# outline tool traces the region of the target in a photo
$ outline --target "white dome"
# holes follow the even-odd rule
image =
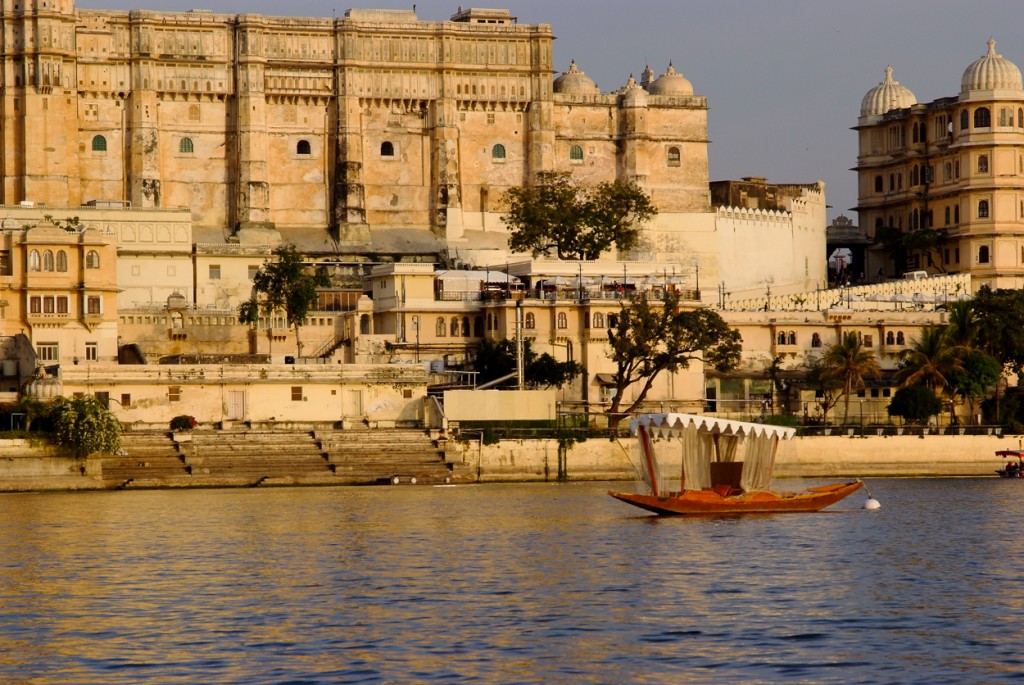
[[[916,97],[910,90],[892,79],[892,67],[888,65],[885,69],[885,80],[867,92],[862,100],[860,113],[861,117],[881,116],[890,111],[909,107],[917,103]]]
[[[587,77],[584,72],[579,70],[574,60],[573,60],[568,71],[555,79],[553,86],[554,92],[567,94],[588,95],[599,94],[599,90],[594,81]]]
[[[988,52],[969,66],[964,73],[962,79],[961,93],[965,94],[974,90],[1023,90],[1021,70],[1013,63],[995,52],[995,43],[994,39],[988,39]]]
[[[691,82],[676,71],[670,61],[667,71],[647,87],[648,92],[652,95],[687,96],[692,96],[694,93]]]

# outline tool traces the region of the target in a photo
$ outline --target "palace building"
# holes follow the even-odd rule
[[[857,163],[859,224],[877,244],[867,254],[868,277],[895,276],[918,269],[932,273],[970,273],[974,286],[1024,288],[1024,87],[1019,67],[995,51],[995,41],[989,39],[987,52],[963,71],[959,95],[920,104],[910,89],[894,80],[892,67],[886,67],[884,80],[864,96],[857,125],[859,148]]]
[[[448,21],[420,21],[413,10],[349,10],[340,18],[288,18],[239,13],[77,10],[72,0],[2,0],[2,78],[3,102],[1,195],[5,206],[25,201],[72,207],[93,201],[130,203],[134,208],[191,207],[198,241],[291,242],[319,252],[430,253],[475,237],[479,246],[498,228],[503,191],[529,182],[539,171],[572,169],[583,181],[635,180],[654,197],[662,212],[708,211],[706,98],[695,95],[689,81],[671,67],[658,79],[649,71],[614,94],[603,94],[575,65],[554,80],[551,26],[519,24],[507,10],[462,9]]]

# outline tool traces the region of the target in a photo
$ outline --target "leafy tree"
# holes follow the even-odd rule
[[[1024,337],[1020,333],[1024,328],[1024,290],[1010,289],[1001,289],[993,291],[987,286],[982,286],[972,302],[974,312],[977,318],[978,334],[977,345],[994,357],[1005,367],[1016,374],[1024,373]]]
[[[293,245],[282,245],[273,250],[273,260],[269,260],[261,266],[254,277],[251,297],[239,306],[239,322],[255,326],[261,318],[270,318],[277,312],[283,311],[286,316],[287,324],[295,330],[297,351],[301,355],[300,327],[317,299],[316,289],[330,284],[326,272],[321,268],[307,267]]]
[[[999,381],[1002,375],[1002,367],[996,359],[981,350],[967,348],[962,354],[960,368],[951,372],[948,379],[951,402],[955,403],[957,397],[963,398],[968,402],[970,416],[975,416],[975,402],[986,397]]]
[[[55,226],[64,230],[70,233],[80,233],[84,227],[81,223],[79,216],[74,216],[64,220],[55,219],[52,215],[44,215],[44,220],[48,221]]]
[[[726,323],[719,314],[709,309],[681,310],[677,293],[667,292],[660,303],[651,303],[644,295],[622,302],[615,327],[609,330],[610,357],[617,367],[613,377],[615,392],[608,413],[615,419],[632,412],[644,401],[657,376],[663,371],[672,372],[688,368],[691,361],[699,360],[722,372],[738,366],[742,349],[740,333]],[[641,387],[636,399],[622,411],[626,388],[640,382]]]
[[[841,383],[845,406],[844,423],[848,423],[850,398],[853,392],[865,388],[865,377],[879,378],[881,373],[879,364],[873,352],[863,347],[860,339],[855,332],[850,331],[844,334],[841,342],[830,347],[822,357],[823,375],[827,378]]]
[[[630,250],[637,243],[640,225],[654,217],[657,211],[651,199],[634,183],[615,182],[586,186],[574,180],[570,172],[540,172],[536,185],[511,188],[503,197],[509,208],[502,220],[512,229],[508,244],[512,250],[520,252],[530,251],[535,255],[549,255],[553,246],[559,259],[596,259],[613,245],[622,251]]]
[[[930,417],[938,414],[942,409],[942,403],[933,390],[922,384],[915,384],[899,388],[894,394],[887,410],[890,416],[899,416],[909,423],[925,423]]]
[[[524,383],[530,387],[562,387],[582,373],[582,366],[574,361],[560,362],[547,353],[539,355],[533,350],[530,341],[524,341],[523,346],[524,368]],[[482,341],[477,351],[474,367],[479,374],[479,383],[486,383],[516,372],[516,346],[514,340],[505,339],[497,342],[488,340]]]
[[[948,310],[948,320],[947,333],[949,340],[953,345],[963,348],[975,348],[980,335],[979,322],[972,300],[951,302],[943,306]]]
[[[932,255],[931,263],[942,265],[942,260],[938,258],[940,249],[948,240],[948,230],[944,228],[923,228],[906,231],[896,227],[884,226],[875,230],[875,243],[882,246],[896,265],[907,264],[907,257],[911,254]]]
[[[121,441],[121,425],[114,415],[93,396],[84,396],[72,399],[60,398],[54,408],[56,439],[59,444],[72,450],[79,456],[85,456],[98,451],[113,453],[120,449]]]
[[[838,403],[843,396],[843,382],[832,375],[829,368],[825,365],[823,357],[811,357],[806,366],[806,382],[809,387],[815,390],[816,396],[816,402],[822,412],[822,421],[828,423],[828,414]]]

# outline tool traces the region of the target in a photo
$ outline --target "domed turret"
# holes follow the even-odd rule
[[[576,95],[594,95],[600,92],[593,80],[586,76],[584,72],[579,70],[574,60],[573,60],[568,71],[556,78],[553,84],[553,89],[555,93],[571,94]]]
[[[1020,69],[1013,63],[995,52],[995,43],[994,39],[988,39],[988,53],[972,63],[965,71],[962,78],[961,95],[966,95],[972,91],[1011,90],[1020,91],[1024,88]]]
[[[892,79],[892,67],[888,65],[885,69],[885,80],[867,92],[862,100],[860,114],[861,118],[881,116],[890,111],[909,107],[917,103],[916,97],[910,90]]]
[[[625,107],[646,107],[648,100],[648,94],[636,81],[633,75],[630,73],[627,83],[619,92],[622,96],[621,105]]]
[[[59,379],[48,375],[43,367],[39,365],[33,377],[24,385],[23,394],[27,397],[38,400],[51,400],[63,395],[63,384]]]
[[[692,85],[689,80],[684,77],[675,70],[670,61],[667,71],[664,73],[648,87],[648,92],[652,95],[681,96],[692,96],[694,93]]]

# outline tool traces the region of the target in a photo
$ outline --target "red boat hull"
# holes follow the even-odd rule
[[[850,483],[844,483],[814,487],[799,493],[760,492],[738,495],[723,496],[713,490],[686,491],[665,496],[641,495],[608,491],[610,495],[624,502],[661,515],[698,515],[763,513],[815,512],[836,503],[862,487],[863,482],[857,481]]]

